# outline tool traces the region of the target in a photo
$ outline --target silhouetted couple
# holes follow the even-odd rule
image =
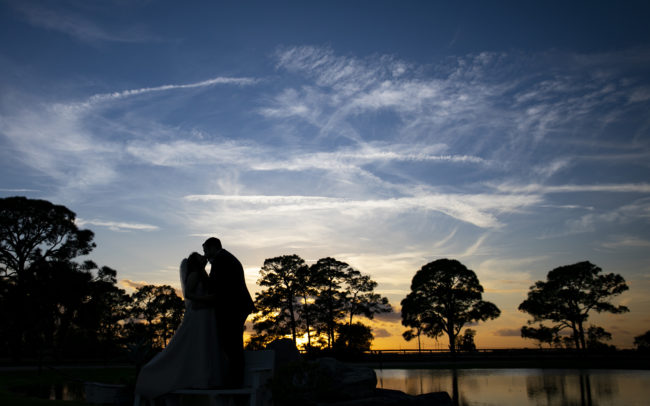
[[[245,284],[243,269],[236,257],[222,247],[220,240],[214,237],[207,239],[203,245],[204,257],[195,251],[182,261],[180,268],[181,285],[185,299],[185,315],[181,324],[169,342],[167,347],[142,368],[137,380],[136,393],[151,401],[174,390],[184,388],[234,388],[242,385],[244,364],[243,337],[244,322],[253,309],[253,302]],[[212,264],[209,276],[205,270],[208,261]]]

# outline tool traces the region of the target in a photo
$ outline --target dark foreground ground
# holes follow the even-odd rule
[[[527,368],[580,369],[650,369],[650,353],[642,353],[631,350],[612,351],[599,353],[579,353],[568,351],[545,351],[519,349],[515,350],[499,350],[487,352],[463,353],[453,356],[448,353],[371,353],[344,356],[340,360],[350,365],[371,367],[377,369],[447,369],[500,368],[504,369]],[[28,406],[32,405],[67,406],[81,405],[85,403],[70,401],[50,401],[16,393],[13,388],[24,386],[45,385],[81,380],[132,385],[135,379],[135,367],[126,364],[118,365],[104,365],[100,362],[91,361],[63,363],[55,367],[45,366],[40,370],[34,365],[11,365],[0,361],[0,405],[15,405]]]

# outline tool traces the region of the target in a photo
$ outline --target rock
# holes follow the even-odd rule
[[[384,389],[376,389],[375,393],[371,396],[355,399],[343,401],[324,403],[320,403],[316,406],[426,406],[452,406],[452,400],[446,392],[437,392],[415,396],[409,395],[401,391]]]
[[[369,396],[373,394],[376,388],[377,382],[376,374],[374,369],[366,367],[353,367],[340,362],[332,358],[320,358],[315,362],[324,370],[325,370],[332,381],[332,389],[338,392],[340,397],[350,399],[354,399]]]
[[[268,344],[265,348],[275,351],[275,368],[276,370],[281,367],[292,362],[300,361],[301,357],[299,351],[291,339],[284,338],[282,339],[277,339]]]
[[[421,403],[418,403],[418,405],[422,404],[423,405],[449,406],[453,405],[452,399],[447,392],[431,392],[433,393],[424,394],[416,396],[417,401]]]
[[[272,385],[274,403],[279,406],[287,405],[314,406],[399,406],[403,405],[422,406],[451,406],[452,402],[447,392],[439,392],[413,396],[400,391],[376,388],[377,382],[376,374],[373,368],[352,366],[340,362],[333,358],[321,358],[314,361],[303,361],[288,363],[275,372]]]

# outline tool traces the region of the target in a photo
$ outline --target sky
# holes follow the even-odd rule
[[[121,287],[132,289],[144,283],[179,285],[178,263],[210,236],[216,236],[243,262],[249,291],[258,292],[258,272],[266,258],[296,253],[309,263],[328,256],[344,261],[372,278],[397,311],[373,320],[374,348],[417,348],[401,338],[399,304],[409,291],[412,277],[426,263],[442,258],[456,258],[476,273],[485,290],[484,297],[501,308],[501,318],[477,325],[476,344],[483,348],[536,346],[519,335],[529,317],[517,310],[531,285],[554,268],[586,260],[624,277],[631,289],[614,300],[632,310],[622,315],[593,314],[589,321],[613,333],[612,344],[625,348],[633,346],[633,337],[650,330],[650,27],[650,7],[643,1],[610,2],[284,1],[275,2],[73,1],[0,1],[0,197],[19,195],[63,204],[77,214],[78,226],[93,230],[97,247],[90,256],[96,263],[117,269]],[[424,348],[446,348],[448,342],[426,339]]]

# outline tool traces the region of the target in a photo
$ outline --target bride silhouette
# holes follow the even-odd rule
[[[215,321],[216,314],[214,305],[205,305],[215,298],[209,294],[208,286],[209,282],[205,269],[207,259],[194,251],[188,258],[183,260],[180,267],[181,284],[186,308],[183,321],[166,347],[141,369],[136,382],[136,393],[153,404],[155,399],[175,390],[183,388],[213,388],[224,385],[224,367],[226,360]]]

